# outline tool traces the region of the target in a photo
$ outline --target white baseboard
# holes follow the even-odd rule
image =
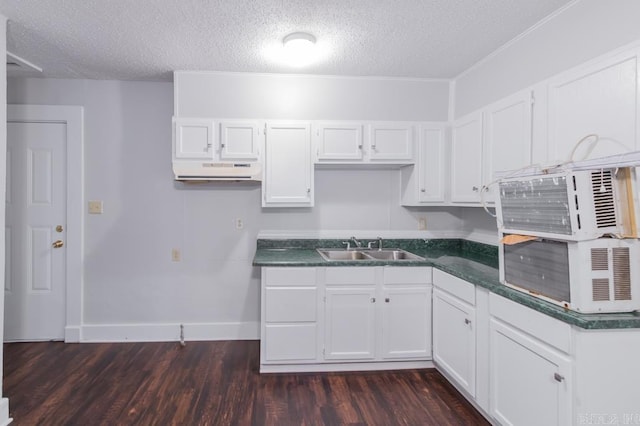
[[[64,339],[65,343],[76,343],[80,342],[81,330],[80,326],[66,326],[65,328],[64,335]]]
[[[9,424],[12,423],[13,419],[9,416],[9,402],[8,398],[1,398],[0,401],[0,426],[4,426]]]
[[[90,324],[81,326],[81,342],[155,342],[180,341],[180,323],[166,323],[162,324]],[[260,322],[211,323],[184,323],[184,341],[248,340],[258,340],[260,335]]]
[[[312,372],[334,372],[357,371],[370,371],[416,369],[434,368],[434,363],[429,360],[424,360],[420,361],[398,361],[376,362],[328,363],[306,364],[260,364],[260,373],[289,373]]]

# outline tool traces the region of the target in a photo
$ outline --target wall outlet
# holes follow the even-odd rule
[[[100,200],[96,201],[89,201],[88,204],[88,210],[89,214],[102,214],[103,212],[103,202]]]
[[[237,218],[235,222],[235,226],[237,230],[243,229],[244,226],[243,221],[241,218]]]
[[[181,260],[181,253],[179,249],[175,248],[173,248],[171,252],[171,260],[174,262],[180,262]]]
[[[420,217],[418,223],[418,230],[426,230],[427,228],[426,222],[426,218],[424,217]]]

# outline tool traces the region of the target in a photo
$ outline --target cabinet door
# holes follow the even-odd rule
[[[258,122],[220,122],[220,158],[223,160],[258,160],[262,143],[259,126]]]
[[[387,288],[383,291],[382,316],[382,357],[387,359],[400,358],[431,358],[431,287],[425,287],[415,288]]]
[[[441,202],[445,201],[445,178],[444,174],[445,168],[445,148],[444,129],[440,126],[433,126],[423,125],[420,127],[419,152],[419,159],[417,164],[419,176],[418,200],[422,203]]]
[[[457,121],[452,128],[451,176],[451,202],[476,203],[480,201],[480,193],[482,182],[482,133],[483,125],[481,112],[477,112],[469,115]]]
[[[375,355],[375,313],[376,299],[375,288],[367,287],[365,288],[327,288],[325,303],[325,359],[332,360],[360,360],[373,359]]]
[[[532,94],[529,89],[515,94],[488,106],[484,111],[484,120],[485,136],[484,141],[485,161],[483,171],[485,185],[495,181],[494,172],[520,169],[531,164],[532,114]],[[484,198],[492,203],[497,192],[497,184],[489,186]]]
[[[490,351],[491,355],[490,382],[490,414],[502,424],[509,425],[535,426],[544,425],[568,425],[574,423],[571,412],[571,372],[569,359],[537,340],[502,322],[492,318],[490,322]]]
[[[204,159],[213,161],[214,155],[213,145],[214,141],[214,122],[211,120],[201,119],[175,118],[174,123],[175,130],[174,137],[174,155],[176,159]]]
[[[382,160],[397,161],[409,163],[413,161],[414,127],[412,124],[402,123],[374,123],[369,126],[369,146],[370,150],[369,155],[370,159],[376,161]]]
[[[563,161],[568,160],[574,147],[579,140],[590,134],[597,134],[603,140],[595,145],[592,138],[581,145],[575,153],[574,159],[580,160],[593,148],[590,159],[637,149],[639,108],[638,83],[638,60],[637,51],[632,51],[582,66],[553,78],[549,82],[549,129],[548,146],[549,160]]]
[[[298,207],[313,206],[313,195],[312,191],[313,179],[313,170],[311,162],[311,150],[310,125],[306,122],[267,122],[266,140],[265,177],[262,184],[263,194],[263,206],[290,207]]]
[[[327,162],[345,160],[352,160],[361,161],[363,157],[363,125],[360,123],[333,123],[321,122],[314,125],[314,135],[317,158],[318,162]]]
[[[475,397],[475,379],[476,373],[475,369],[476,353],[475,309],[470,305],[436,288],[433,292],[433,360],[442,369],[463,389],[472,397]]]

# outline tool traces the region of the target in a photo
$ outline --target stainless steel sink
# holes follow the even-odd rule
[[[400,249],[384,249],[380,250],[360,249],[351,250],[343,249],[317,249],[317,251],[326,261],[344,261],[367,260],[395,261],[412,260],[424,260],[424,258]]]
[[[365,254],[375,259],[380,260],[424,260],[424,258],[411,253],[404,250],[398,249],[384,249],[380,250],[373,250]]]
[[[372,260],[371,258],[366,256],[362,251],[355,250],[335,249],[317,249],[318,253],[326,260],[332,261],[337,260]]]

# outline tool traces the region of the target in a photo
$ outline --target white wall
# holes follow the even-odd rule
[[[640,39],[640,26],[637,21],[640,14],[640,2],[636,0],[617,0],[613,1],[591,0],[579,0],[505,46],[458,77],[455,82],[455,117],[460,117],[496,100],[541,81],[558,73],[633,41]]]
[[[426,209],[400,208],[399,174],[397,170],[316,170],[316,206],[312,209],[262,209],[259,185],[218,183],[191,185],[174,182],[171,167],[171,118],[173,111],[173,85],[167,83],[40,79],[9,79],[8,103],[83,105],[85,117],[85,200],[104,200],[104,215],[85,215],[85,238],[83,339],[137,340],[178,338],[177,323],[186,323],[186,338],[237,337],[257,338],[258,334],[259,306],[259,271],[251,266],[259,230],[342,230],[345,238],[357,230],[417,230],[418,216],[426,216],[429,230],[461,230],[461,209],[451,208]],[[171,251],[174,247],[182,250],[182,262],[171,262]],[[235,218],[244,219],[244,230],[235,230]],[[345,86],[343,94],[347,99],[351,94]],[[354,116],[334,116],[337,120]]]

